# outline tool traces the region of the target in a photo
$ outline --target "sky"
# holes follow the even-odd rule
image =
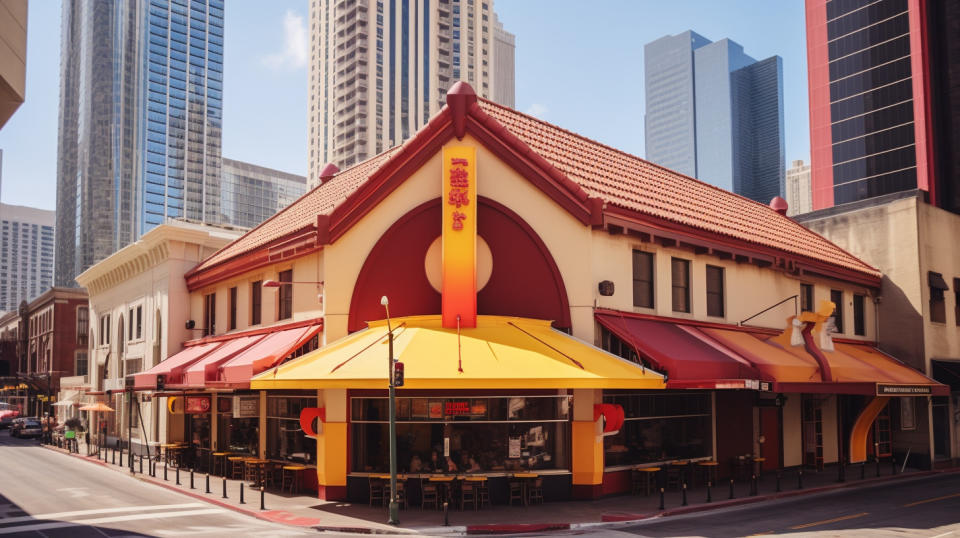
[[[643,126],[643,47],[647,42],[690,29],[713,41],[727,37],[743,46],[745,53],[758,60],[777,54],[783,58],[786,160],[809,159],[809,144],[804,13],[803,0],[496,0],[494,7],[506,29],[516,35],[516,108],[593,139],[642,157],[644,153]],[[229,0],[225,5],[223,156],[305,176],[307,168],[307,70],[309,58],[308,0]],[[29,2],[26,101],[0,131],[3,165],[0,199],[4,203],[55,209],[59,79],[60,1],[45,0]]]

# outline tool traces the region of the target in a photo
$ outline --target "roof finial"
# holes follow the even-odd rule
[[[466,125],[465,119],[470,105],[477,101],[477,97],[475,92],[469,84],[463,81],[457,81],[450,89],[447,93],[447,104],[450,108],[455,134],[458,140],[462,140],[465,135]]]
[[[320,183],[322,184],[333,178],[335,174],[339,173],[339,168],[335,164],[331,163],[327,163],[323,168],[320,173]]]
[[[775,196],[770,202],[769,205],[773,210],[782,215],[786,216],[789,207],[787,201],[783,198],[779,196]]]

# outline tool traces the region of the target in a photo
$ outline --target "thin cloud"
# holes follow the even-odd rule
[[[544,105],[539,103],[534,103],[524,112],[527,114],[536,117],[541,118],[548,112],[548,108]]]
[[[293,70],[305,68],[308,60],[309,40],[305,18],[292,10],[288,10],[284,15],[283,24],[284,45],[282,51],[262,56],[260,60],[263,65],[274,70]]]

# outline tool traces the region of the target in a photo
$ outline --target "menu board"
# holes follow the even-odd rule
[[[410,399],[405,398],[401,398],[397,400],[396,415],[398,419],[408,419],[410,416]]]
[[[521,437],[510,437],[508,443],[508,458],[517,458],[521,457]]]
[[[426,399],[421,398],[417,398],[412,400],[411,405],[411,410],[412,418],[428,418],[428,403]]]
[[[429,419],[443,419],[443,402],[439,400],[431,400],[429,403]]]

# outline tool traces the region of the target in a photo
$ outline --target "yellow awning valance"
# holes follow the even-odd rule
[[[493,316],[479,316],[476,328],[458,330],[442,328],[440,316],[417,316],[393,319],[394,337],[394,357],[405,364],[405,389],[550,389],[573,388],[664,389],[665,383],[661,375],[599,349],[552,328],[549,321]],[[251,389],[387,388],[388,362],[388,333],[386,320],[368,323],[367,328],[251,379]]]

